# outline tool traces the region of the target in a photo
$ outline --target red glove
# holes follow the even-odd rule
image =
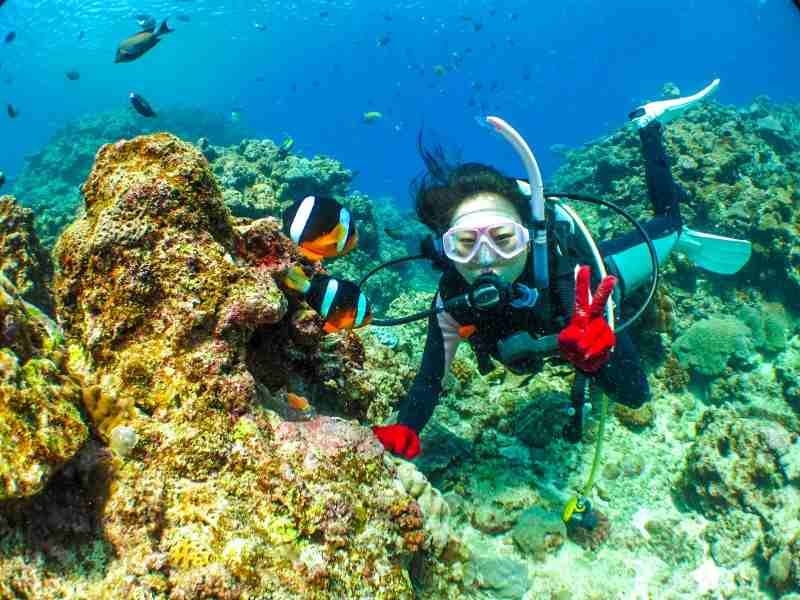
[[[615,335],[604,318],[604,310],[608,299],[617,281],[614,276],[606,276],[599,285],[590,305],[589,300],[589,289],[591,270],[589,266],[581,266],[576,277],[575,307],[573,316],[568,326],[559,333],[558,346],[563,356],[580,370],[591,373],[596,372],[606,363],[616,340]]]
[[[419,438],[417,432],[405,425],[397,424],[386,426],[376,426],[372,428],[373,432],[385,448],[394,454],[399,456],[403,456],[408,459],[412,459],[419,454],[421,450]]]

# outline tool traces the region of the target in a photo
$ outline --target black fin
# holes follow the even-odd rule
[[[169,28],[167,21],[168,20],[164,20],[161,24],[156,34],[158,36],[173,32],[174,30]]]

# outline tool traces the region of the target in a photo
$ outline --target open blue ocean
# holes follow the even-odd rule
[[[67,121],[86,114],[126,106],[128,93],[135,90],[157,107],[198,107],[227,117],[235,110],[255,137],[281,138],[291,134],[301,153],[332,155],[359,173],[354,186],[370,194],[391,195],[406,203],[408,182],[421,168],[415,148],[419,128],[431,128],[469,159],[486,161],[513,171],[516,158],[500,144],[491,144],[475,123],[475,115],[498,113],[527,135],[547,178],[560,161],[549,149],[554,144],[578,146],[620,127],[632,107],[657,95],[668,80],[686,90],[698,89],[717,76],[723,81],[718,101],[739,105],[762,93],[777,101],[798,100],[800,80],[793,75],[800,50],[800,13],[790,0],[684,0],[669,2],[566,0],[556,3],[515,1],[469,2],[258,1],[212,2],[204,0],[161,2],[8,0],[0,11],[0,33],[17,32],[14,42],[0,45],[0,99],[21,111],[17,120],[0,119],[0,168],[12,179],[28,154],[34,153]],[[136,31],[136,14],[147,14],[175,29],[153,52],[131,64],[113,64],[116,43]],[[384,118],[365,125],[362,114],[378,110]],[[81,73],[78,82],[64,77],[72,69]]]

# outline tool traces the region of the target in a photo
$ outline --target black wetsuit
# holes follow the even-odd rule
[[[420,431],[430,419],[442,391],[442,379],[453,357],[464,326],[473,324],[475,331],[467,338],[477,357],[480,372],[484,373],[494,368],[489,357],[500,360],[497,342],[516,332],[527,331],[534,337],[558,332],[566,326],[574,309],[575,265],[587,263],[586,250],[551,217],[550,246],[550,286],[547,294],[543,294],[532,309],[516,309],[508,306],[491,313],[466,310],[440,313],[429,317],[427,338],[421,365],[411,389],[400,405],[398,422]],[[651,238],[676,237],[682,225],[679,209],[680,200],[685,193],[672,177],[659,123],[654,122],[639,130],[643,153],[648,191],[654,207],[655,217],[643,225]],[[617,401],[631,407],[639,407],[649,399],[649,386],[637,352],[627,331],[618,334],[610,360],[593,376],[599,385]],[[612,257],[643,242],[635,232],[597,244],[610,272],[619,276]],[[469,286],[452,265],[442,275],[434,304],[466,292]],[[518,280],[533,285],[529,260],[528,266]],[[623,276],[618,286],[621,302],[632,290],[626,288]],[[528,372],[538,372],[542,362],[534,360],[527,367]]]

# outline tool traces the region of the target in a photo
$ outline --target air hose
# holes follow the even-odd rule
[[[593,514],[591,504],[588,498],[596,478],[602,455],[605,425],[607,420],[608,400],[606,394],[600,391],[601,397],[599,422],[592,464],[589,475],[584,486],[566,503],[562,512],[562,520],[567,523],[575,519],[581,527],[592,529],[597,523],[596,515]],[[588,378],[585,385],[589,385]]]

